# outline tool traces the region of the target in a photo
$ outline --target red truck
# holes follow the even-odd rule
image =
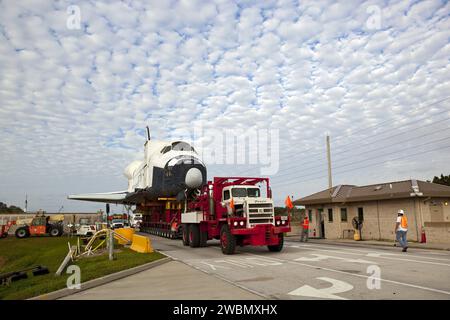
[[[273,202],[268,178],[234,177],[215,177],[213,181],[209,181],[201,188],[201,192],[193,201],[189,201],[184,211],[181,215],[181,223],[183,244],[192,247],[201,247],[206,246],[207,241],[213,239],[219,239],[223,254],[234,254],[236,246],[252,245],[257,246],[267,246],[270,251],[277,252],[283,249],[284,233],[291,231],[289,216],[275,216]],[[265,196],[261,194],[260,184],[265,184]]]

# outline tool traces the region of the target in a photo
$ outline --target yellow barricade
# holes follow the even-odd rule
[[[142,253],[150,253],[154,251],[151,245],[150,240],[148,237],[134,234],[132,240],[132,244],[130,248],[131,249],[137,252]]]
[[[118,228],[120,229],[115,229],[114,232],[119,234],[130,241],[131,242],[133,238],[134,232],[135,232],[134,228]],[[119,244],[126,244],[127,242],[122,239],[118,237],[115,238],[117,239]]]

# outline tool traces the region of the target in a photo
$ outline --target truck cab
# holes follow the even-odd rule
[[[236,185],[225,187],[222,192],[222,200],[221,202],[222,206],[227,208],[227,212],[230,217],[239,218],[245,218],[244,222],[246,227],[253,227],[259,224],[269,224],[276,225],[273,200],[270,198],[262,196],[261,189],[257,186],[251,186]],[[283,220],[279,225],[287,223],[287,220]],[[232,208],[231,203],[232,199],[233,201],[234,208]],[[237,222],[242,226],[241,221]]]

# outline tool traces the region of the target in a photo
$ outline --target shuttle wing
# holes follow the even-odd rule
[[[96,202],[115,203],[119,204],[126,203],[126,199],[129,194],[127,191],[117,191],[119,192],[100,193],[78,194],[74,195],[70,195],[69,194],[68,199],[76,200],[91,201]]]

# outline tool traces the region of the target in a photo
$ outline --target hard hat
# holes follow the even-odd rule
[[[401,208],[399,211],[398,209],[398,214],[402,214],[403,216],[404,212]]]

